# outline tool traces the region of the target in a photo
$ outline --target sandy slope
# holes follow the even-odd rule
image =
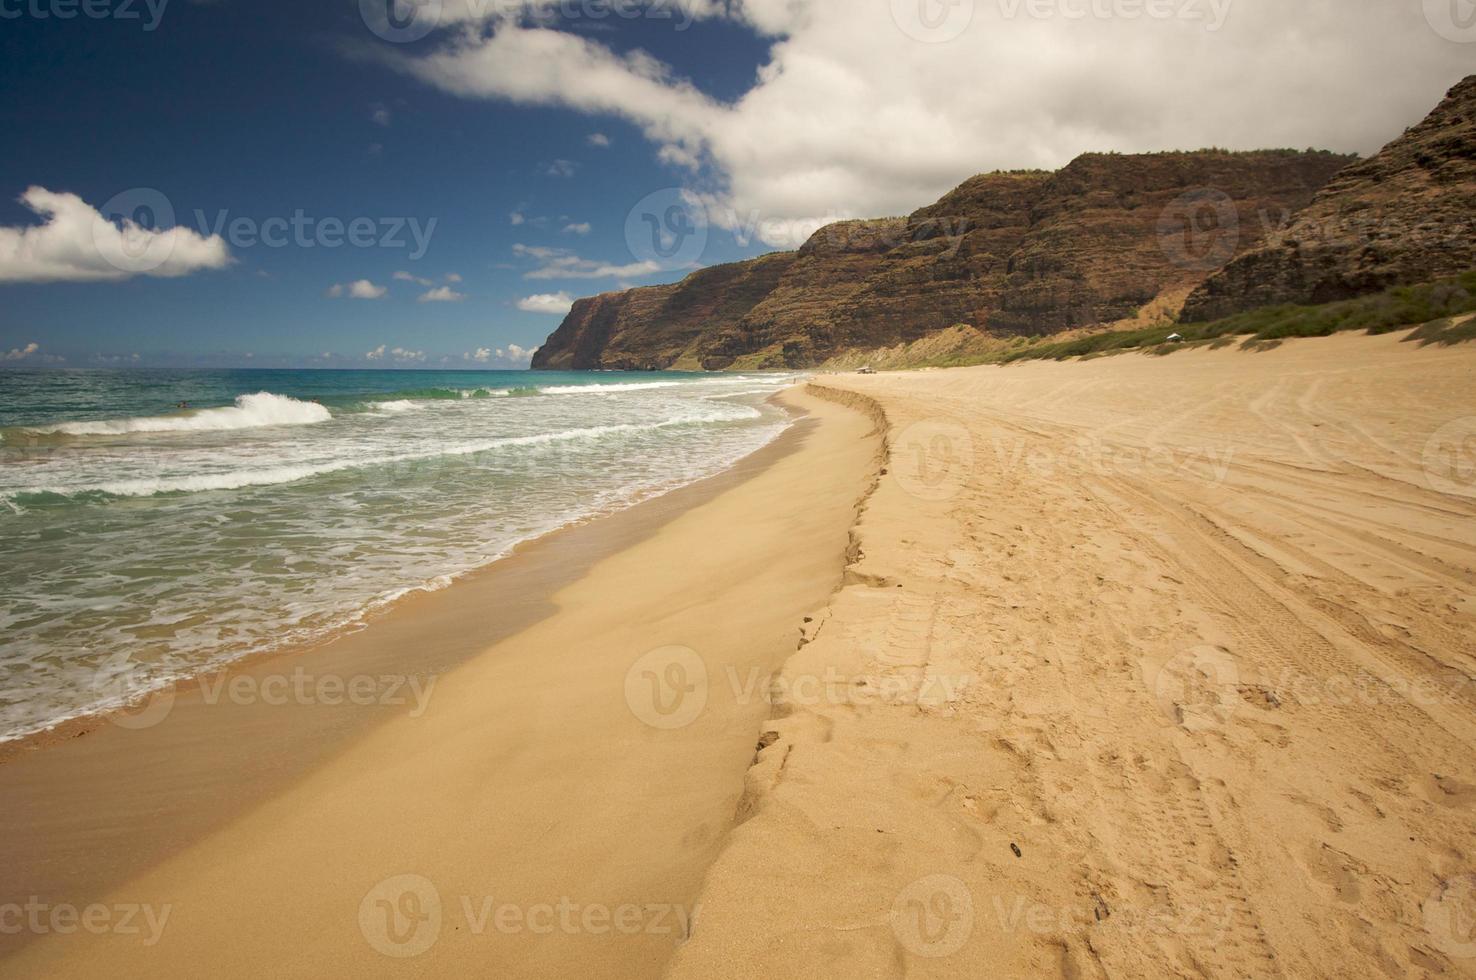
[[[1295,340],[1272,352],[1211,351],[818,380],[876,400],[890,424],[891,459],[858,528],[864,558],[779,678],[778,734],[750,773],[743,822],[706,880],[702,920],[670,970],[675,977],[1476,976],[1476,375],[1476,347],[1418,350],[1392,336]]]

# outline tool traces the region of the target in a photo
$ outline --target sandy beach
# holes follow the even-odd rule
[[[877,464],[880,443],[869,417],[796,392],[784,396],[807,414],[775,444],[721,476],[543,541],[447,590],[407,600],[369,628],[322,648],[254,664],[234,674],[243,697],[215,697],[191,686],[171,700],[161,721],[148,713],[15,756],[0,766],[2,898],[20,908],[7,920],[0,974],[11,976],[197,976],[203,965],[222,976],[464,975],[653,976],[692,927],[698,884],[729,828],[766,717],[766,679],[794,649],[803,617],[823,606],[838,585],[859,498]],[[400,704],[369,697],[359,706],[315,682],[399,675],[421,679],[419,700],[407,680]],[[275,705],[269,678],[291,679],[300,667],[315,683]]]
[[[1476,975],[1470,916],[1476,896],[1476,642],[1476,491],[1471,458],[1476,350],[1345,334],[1250,352],[1234,348],[879,375],[821,375],[783,397],[809,414],[776,444],[723,476],[543,541],[442,592],[410,599],[367,629],[321,648],[241,667],[247,695],[300,667],[314,677],[403,675],[406,700],[357,708],[301,696],[285,707],[181,689],[159,722],[93,725],[15,753],[2,763],[4,902],[39,904],[42,929],[5,937],[4,975],[135,976],[214,974],[805,977]],[[129,915],[134,929],[78,927],[90,908],[99,918]]]
[[[890,468],[866,507],[847,584],[775,685],[787,697],[749,782],[744,819],[706,881],[701,927],[675,960],[672,977],[823,976],[1476,976],[1471,924],[1476,890],[1476,687],[1476,487],[1473,482],[1476,349],[1415,349],[1397,336],[1294,340],[1268,352],[1211,351],[816,380],[846,398],[886,414]]]

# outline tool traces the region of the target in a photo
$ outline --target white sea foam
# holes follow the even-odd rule
[[[9,501],[16,497],[47,495],[69,497],[97,493],[120,497],[138,497],[169,493],[216,491],[285,484],[347,470],[469,455],[513,447],[537,446],[582,439],[593,439],[612,434],[653,430],[706,420],[698,416],[671,419],[656,423],[595,426],[532,435],[444,444],[429,450],[331,460],[322,463],[244,468],[166,478],[139,478],[69,486],[34,486],[5,491],[0,497]]]
[[[244,429],[267,426],[304,425],[328,421],[332,414],[321,405],[267,392],[237,396],[235,405],[181,413],[176,415],[136,417],[111,420],[60,423],[26,429],[30,433],[78,436],[99,436],[167,432],[191,432]]]
[[[677,381],[662,381],[658,382],[642,382],[619,384],[598,384],[563,386],[543,386],[536,389],[542,394],[606,394],[678,387],[685,383]]]
[[[234,407],[147,418],[148,409],[112,408],[103,422],[66,422],[67,415],[33,418],[55,434],[38,450],[21,427],[4,431],[19,448],[0,444],[0,551],[14,558],[0,574],[0,636],[0,741],[103,705],[95,682],[105,654],[128,653],[137,664],[138,692],[256,651],[315,641],[361,621],[411,591],[435,589],[538,535],[615,510],[717,472],[772,439],[785,425],[784,413],[764,403],[770,378],[641,379],[623,386],[612,376],[592,388],[542,382],[559,393],[608,397],[507,399],[507,395],[543,394],[526,379],[495,380],[501,387],[407,385],[382,392],[317,387],[351,408],[342,411],[264,393],[244,396]],[[149,386],[138,399],[102,403],[146,406],[158,389]],[[217,390],[216,405],[241,391]]]

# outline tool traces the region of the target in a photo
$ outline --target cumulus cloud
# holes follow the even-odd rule
[[[510,214],[509,219],[511,225],[516,227],[524,224],[526,220],[525,216],[521,212],[515,211]]]
[[[9,361],[17,361],[26,359],[37,353],[40,349],[39,343],[34,342],[30,342],[22,348],[13,348],[4,354],[0,354],[0,360]]]
[[[429,290],[417,298],[419,303],[441,302],[458,302],[465,299],[465,295],[454,290],[449,286],[441,286]]]
[[[600,148],[609,148],[612,144],[611,138],[601,132],[590,133],[587,139],[588,143],[592,146]]]
[[[392,112],[387,106],[377,103],[371,106],[370,117],[374,123],[383,127],[390,127],[392,120]]]
[[[478,347],[475,351],[462,353],[462,361],[494,367],[516,369],[529,367],[534,350],[515,344],[509,344],[504,348]]]
[[[551,294],[534,294],[518,300],[516,305],[521,311],[564,316],[572,309],[573,298],[566,290]]]
[[[399,346],[387,349],[387,345],[381,344],[376,348],[365,353],[365,359],[372,361],[393,361],[399,363],[413,363],[425,361],[426,355],[424,351],[407,349]]]
[[[535,260],[539,266],[523,274],[526,279],[586,279],[635,277],[652,274],[661,271],[661,264],[648,260],[625,264],[616,264],[583,258],[571,250],[542,246],[531,246],[518,243],[513,246],[513,253],[522,258]]]
[[[589,234],[592,229],[590,223],[586,222],[579,222],[577,223],[569,223],[563,229],[564,232],[583,236]]]
[[[578,164],[572,161],[561,159],[556,159],[544,168],[545,174],[552,177],[561,178],[572,178],[577,172]]]
[[[232,260],[226,241],[218,235],[205,236],[186,228],[148,229],[128,217],[116,223],[76,195],[32,186],[19,199],[20,203],[45,220],[41,226],[0,227],[0,283],[123,280],[139,275],[168,278],[181,277],[200,270],[225,268]]]
[[[511,365],[518,366],[526,366],[531,362],[532,356],[536,352],[536,348],[524,348],[516,344],[509,344],[506,349],[500,348],[496,351],[496,356]]]
[[[530,105],[553,105],[634,122],[714,209],[712,220],[723,227],[756,229],[767,240],[785,238],[824,219],[906,213],[981,170],[1060,166],[1084,151],[1317,146],[1369,154],[1425,114],[1450,85],[1470,71],[1470,46],[1449,42],[1432,29],[1420,2],[1288,4],[1282,0],[1093,0],[969,0],[942,7],[943,21],[924,19],[921,4],[838,0],[741,0],[687,5],[693,16],[728,16],[770,42],[769,55],[751,87],[733,102],[716,100],[643,51],[624,53],[569,32],[527,25],[530,3],[466,3],[481,14],[427,55],[401,54],[400,68],[450,94]]]
[[[354,299],[375,300],[383,298],[388,292],[388,287],[375,284],[368,279],[362,279],[344,284],[335,284],[326,291],[326,295],[330,298],[339,298],[346,297]]]

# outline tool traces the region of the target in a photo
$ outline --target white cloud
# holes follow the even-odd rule
[[[460,274],[454,273],[447,273],[444,278],[447,282],[455,284],[463,282],[463,278]]]
[[[365,353],[365,359],[373,361],[392,360],[399,363],[409,363],[422,362],[427,358],[423,350],[411,350],[397,346],[387,350],[387,345],[381,344],[376,348]]]
[[[521,311],[555,315],[568,315],[574,301],[573,297],[566,290],[550,294],[534,294],[518,300],[516,305]]]
[[[137,275],[170,278],[188,275],[199,270],[225,268],[232,260],[226,241],[217,234],[206,237],[187,228],[147,229],[126,218],[117,225],[76,195],[32,186],[19,199],[21,204],[46,220],[40,226],[0,227],[0,283],[123,280]]]
[[[524,274],[526,279],[585,279],[635,277],[653,274],[662,270],[662,265],[653,261],[643,261],[620,265],[585,259],[570,250],[543,246],[531,246],[519,243],[513,246],[514,254],[520,257],[536,260],[540,266]]]
[[[397,281],[402,281],[415,283],[421,286],[429,287],[434,284],[433,280],[427,278],[416,276],[411,273],[404,271],[396,271],[391,278]]]
[[[418,302],[422,303],[437,302],[458,302],[465,299],[465,295],[454,290],[449,286],[441,286],[429,290],[418,298]]]
[[[370,117],[373,122],[383,127],[390,127],[392,120],[392,114],[389,108],[382,104],[377,103],[371,106],[371,110]]]
[[[572,178],[577,172],[578,164],[572,161],[561,159],[556,159],[544,169],[546,175],[559,178]]]
[[[38,343],[34,342],[30,342],[23,348],[13,348],[4,354],[0,354],[0,360],[9,361],[16,361],[23,360],[37,353],[40,348]]]
[[[486,347],[478,347],[475,351],[461,354],[463,361],[501,368],[526,368],[530,364],[534,349],[524,348],[516,344],[509,344],[506,348],[500,347],[494,349]]]
[[[526,220],[525,216],[521,212],[515,211],[510,214],[509,220],[512,226],[520,226],[524,224]]]
[[[388,291],[388,287],[375,284],[367,279],[361,279],[345,284],[335,284],[328,289],[325,295],[331,298],[340,298],[346,296],[353,299],[376,300],[384,297]]]
[[[595,132],[588,136],[588,143],[592,146],[600,148],[609,148],[612,144],[611,139],[603,133]]]
[[[586,222],[580,222],[576,223],[569,223],[562,229],[566,233],[570,233],[583,236],[588,234],[592,231],[590,223]]]
[[[428,56],[401,55],[403,69],[449,93],[530,105],[553,105],[632,121],[658,146],[661,160],[694,171],[688,179],[717,206],[713,221],[727,228],[763,227],[766,239],[782,238],[826,218],[907,213],[977,172],[1014,167],[1059,167],[1084,151],[1315,146],[1368,153],[1419,120],[1470,67],[1470,46],[1451,43],[1432,30],[1418,2],[1366,3],[1259,0],[1172,0],[1167,3],[965,0],[944,10],[967,15],[942,43],[927,43],[929,24],[908,22],[922,8],[916,1],[857,3],[853,0],[746,0],[688,5],[697,16],[728,14],[771,42],[769,58],[749,90],[732,102],[718,102],[642,51],[621,54],[587,37],[529,26],[506,12],[538,3],[487,5],[464,0],[484,16]],[[1163,20],[1148,12],[1165,9],[1175,15]]]
[[[700,140],[709,118],[721,106],[686,82],[673,77],[668,68],[640,50],[622,56],[597,43],[559,31],[523,28],[511,19],[493,18],[491,34],[473,28],[447,46],[420,58],[404,58],[397,63],[407,71],[447,91],[466,96],[502,99],[528,105],[563,105],[590,112],[618,115],[642,125],[650,137],[661,142]]]

